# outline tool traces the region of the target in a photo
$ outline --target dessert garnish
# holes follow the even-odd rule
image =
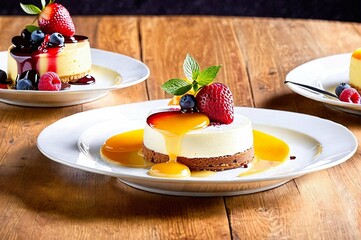
[[[360,104],[361,102],[361,98],[360,94],[356,89],[352,87],[347,83],[343,82],[336,86],[335,90],[335,94],[322,89],[317,88],[312,86],[299,83],[290,81],[286,81],[283,83],[289,83],[300,86],[304,88],[309,89],[316,92],[335,98],[341,101],[356,104]]]
[[[221,66],[212,66],[201,71],[199,65],[195,59],[188,54],[182,66],[187,79],[174,78],[169,80],[162,85],[162,89],[171,94],[175,95],[167,108],[156,109],[147,117],[144,128],[121,133],[113,136],[106,140],[100,150],[100,154],[104,160],[130,167],[134,166],[148,168],[153,163],[148,172],[150,176],[171,178],[200,177],[205,177],[213,175],[215,171],[220,171],[244,167],[250,174],[259,172],[281,164],[288,160],[290,150],[287,144],[282,140],[265,133],[252,129],[251,121],[246,117],[239,114],[234,114],[233,97],[228,87],[223,84],[213,82]],[[141,148],[142,155],[138,154]],[[241,174],[237,176],[245,176]]]
[[[225,85],[221,83],[212,83],[216,76],[222,65],[206,67],[202,72],[198,63],[191,55],[187,54],[183,64],[183,69],[186,79],[174,78],[167,81],[160,87],[169,94],[175,95],[171,102],[172,105],[177,104],[178,98],[182,112],[201,112],[208,116],[211,122],[214,122],[224,124],[229,124],[233,122],[234,116],[233,96],[229,88]]]
[[[38,73],[34,70],[28,70],[19,75],[19,77],[17,81],[16,88],[18,90],[37,90],[40,77]],[[21,83],[19,85],[19,82],[23,82]]]
[[[57,32],[65,36],[72,37],[75,33],[75,27],[71,17],[67,9],[62,5],[54,2],[56,0],[50,0],[47,5],[45,0],[42,0],[42,9],[34,5],[30,4],[24,4],[20,3],[21,8],[28,14],[37,15],[37,19],[39,28],[46,34],[51,34]],[[31,27],[36,29],[36,26],[31,26],[27,27],[28,31]]]
[[[360,94],[356,89],[351,87],[349,84],[345,83],[341,83],[336,87],[335,92],[337,96],[338,96],[340,101],[357,104],[360,104],[361,102],[361,98]]]
[[[27,25],[22,31],[20,35],[12,37],[12,44],[8,50],[8,62],[7,81],[6,88],[20,90],[31,90],[58,91],[57,79],[61,80],[61,86],[60,90],[64,90],[70,88],[70,84],[87,85],[95,83],[95,79],[89,75],[91,67],[91,57],[89,41],[86,36],[75,35],[75,29],[74,24],[68,11],[63,5],[57,3],[53,0],[41,0],[41,8],[31,4],[24,4],[20,3],[21,8],[28,14],[36,15],[37,25]],[[40,77],[49,72],[54,72],[43,77],[48,80],[50,76],[54,76],[54,73],[58,76],[51,81],[47,81],[46,87],[42,84],[40,88],[38,86]],[[1,82],[1,88],[5,88],[3,82]],[[30,76],[28,71],[36,71],[30,74]]]
[[[58,75],[56,73],[52,72],[47,72],[41,76],[39,81],[38,88],[39,90],[48,91],[60,91],[62,86],[61,80],[60,80]]]
[[[8,87],[11,83],[12,82],[8,80],[7,73],[5,71],[1,70],[0,71],[0,88],[3,89],[8,89]]]

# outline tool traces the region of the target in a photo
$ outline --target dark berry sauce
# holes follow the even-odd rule
[[[95,83],[96,81],[94,77],[90,75],[87,75],[83,77],[74,82],[72,82],[69,84],[76,85],[90,85]]]
[[[62,82],[61,89],[59,90],[65,90],[70,89],[71,85],[68,83],[66,83]]]

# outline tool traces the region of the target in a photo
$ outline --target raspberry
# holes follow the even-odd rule
[[[233,96],[229,88],[225,85],[221,83],[213,83],[204,87],[197,93],[196,97],[197,107],[199,111],[207,115],[212,122],[216,122],[225,124],[229,124],[233,122],[234,116]]]
[[[61,81],[59,77],[56,73],[52,72],[47,72],[41,76],[39,80],[38,87],[39,90],[48,91],[60,91],[61,87]]]
[[[339,97],[340,100],[344,102],[354,103],[359,104],[361,99],[360,95],[356,89],[352,88],[345,88],[341,93]]]

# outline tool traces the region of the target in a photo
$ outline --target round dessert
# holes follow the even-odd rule
[[[154,121],[165,119],[166,115],[172,115],[176,118],[180,116],[194,118],[194,114],[182,113],[179,111],[172,111],[168,112],[162,112],[153,114],[148,117],[144,130],[143,149],[143,154],[146,160],[156,163],[168,162],[171,158],[170,153],[170,147],[175,147],[174,136],[180,137],[179,145],[176,149],[176,161],[189,167],[190,170],[206,170],[219,171],[241,167],[251,161],[254,157],[253,144],[253,135],[251,121],[247,118],[239,114],[235,114],[233,122],[229,124],[222,124],[208,125],[203,128],[187,131],[179,133],[180,126],[170,123],[178,132],[173,134],[168,130],[160,129],[154,126]],[[184,123],[184,119],[180,120]]]
[[[91,66],[91,60],[90,45],[87,37],[76,35],[71,38],[67,38],[63,46],[48,46],[45,42],[44,46],[32,52],[24,52],[22,48],[19,48],[14,45],[9,48],[8,61],[8,77],[14,82],[19,74],[32,69],[37,71],[41,75],[47,72],[56,72],[63,83],[64,82],[72,82],[84,77],[90,72]]]
[[[361,93],[361,48],[357,48],[352,54],[350,62],[349,77],[349,84],[359,92]]]
[[[63,5],[49,1],[48,3],[41,1],[41,8],[31,4],[24,4],[20,3],[21,8],[28,14],[36,15],[37,25],[27,25],[22,31],[20,35],[12,38],[12,44],[8,49],[7,71],[9,80],[12,82],[10,88],[20,90],[39,90],[36,81],[31,84],[25,78],[22,85],[17,83],[23,79],[20,77],[29,71],[34,71],[40,77],[47,73],[55,73],[63,83],[61,89],[66,89],[70,87],[69,83],[74,84],[91,84],[95,83],[95,79],[89,75],[91,68],[91,53],[89,41],[86,36],[75,35],[75,27],[71,17],[68,11]],[[45,90],[50,90],[50,87]]]

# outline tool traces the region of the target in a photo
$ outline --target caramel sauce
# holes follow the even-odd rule
[[[141,150],[142,146],[144,129],[141,129],[130,131],[115,135],[106,140],[102,147],[100,151],[102,157],[109,161],[123,165],[131,167],[144,167],[148,165],[141,154]]]
[[[289,158],[290,150],[289,146],[285,142],[280,139],[273,136],[257,130],[253,130],[254,142],[254,154],[255,156],[252,162],[252,167],[250,167],[248,171],[240,174],[239,176],[246,176],[264,171],[277,166],[285,162]]]
[[[204,128],[208,126],[210,121],[208,117],[204,114],[200,113],[184,114],[178,111],[169,111],[167,112],[162,112],[154,114],[149,116],[147,120],[147,124],[161,133],[165,139],[166,149],[169,157],[169,161],[165,163],[159,163],[152,166],[149,172],[150,175],[160,177],[169,177],[173,178],[186,177],[190,176],[190,172],[189,168],[185,165],[177,162],[177,158],[181,150],[181,142],[184,135],[185,134],[190,131]]]
[[[166,145],[169,156],[169,161],[165,163],[152,164],[146,161],[141,154],[143,142],[143,129],[134,130],[115,135],[106,140],[100,150],[102,157],[108,161],[130,167],[151,167],[149,171],[150,175],[158,177],[176,178],[193,177],[208,177],[214,175],[216,172],[208,171],[197,171],[191,172],[187,166],[176,161],[177,157],[180,152],[180,145],[183,135],[189,131],[203,128],[208,126],[209,120],[207,116],[198,113],[194,114],[184,114],[173,112],[162,112],[150,116],[147,120],[148,124],[162,133],[165,138]],[[247,171],[240,174],[239,177],[246,176],[264,171],[277,166],[285,162],[289,158],[290,150],[289,146],[282,140],[273,136],[257,130],[253,130],[255,158],[250,168],[249,166]]]

